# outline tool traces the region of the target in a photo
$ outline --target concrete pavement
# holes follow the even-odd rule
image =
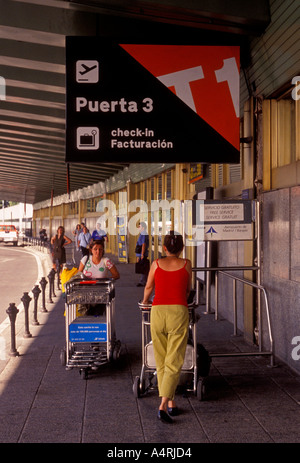
[[[300,443],[300,377],[285,365],[275,361],[276,367],[272,368],[268,357],[214,357],[207,383],[205,400],[201,401],[191,393],[177,395],[177,403],[182,412],[172,425],[163,424],[156,417],[159,400],[156,389],[137,399],[133,395],[132,387],[135,376],[141,373],[141,315],[137,305],[143,294],[143,288],[135,287],[139,277],[134,274],[134,265],[117,263],[122,278],[116,282],[116,332],[122,344],[122,354],[118,362],[104,366],[84,381],[77,370],[66,371],[60,361],[60,352],[65,347],[64,298],[58,290],[52,304],[46,302],[48,313],[38,312],[39,326],[30,325],[31,338],[23,338],[24,325],[22,312],[17,318],[17,348],[19,356],[0,360],[0,443],[106,443],[106,453],[120,450],[123,444],[131,444],[130,448],[143,449],[143,444],[185,446],[204,443]],[[211,352],[242,351],[249,348],[241,337],[232,337],[232,325],[225,320],[215,321],[213,315],[204,315],[205,306],[198,306],[197,311],[201,317],[197,325],[197,339]],[[46,277],[49,271],[47,256],[41,254]]]

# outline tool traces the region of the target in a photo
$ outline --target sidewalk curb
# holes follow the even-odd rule
[[[2,339],[1,343],[5,351],[4,354],[4,359],[0,354],[0,375],[6,367],[9,361],[13,357],[9,355],[9,347],[11,343],[11,325],[10,320],[8,315],[5,320],[0,324],[0,340]],[[31,247],[21,247],[24,251],[32,254],[36,258],[38,269],[38,277],[36,281],[33,286],[38,285],[42,277],[46,278],[48,274],[52,267],[52,263],[51,259],[50,254],[46,254],[36,250]],[[34,339],[34,335],[30,338],[23,338],[24,324],[24,320],[20,318],[21,313],[24,312],[24,306],[21,301],[20,304],[16,306],[18,311],[15,327],[16,337],[16,351],[20,347],[25,340],[27,342]],[[29,296],[33,299],[33,295],[32,290],[28,291]],[[2,361],[4,364],[3,366]]]

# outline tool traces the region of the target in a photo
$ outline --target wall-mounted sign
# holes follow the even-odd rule
[[[188,183],[191,184],[203,179],[204,178],[205,170],[205,165],[198,163],[192,163],[190,166],[189,179]]]
[[[231,46],[149,45],[129,44],[115,44],[96,37],[66,37],[67,115],[66,162],[175,162],[233,163],[239,163],[239,47]]]
[[[196,241],[211,241],[242,240],[249,240],[253,239],[252,201],[230,200],[221,201],[213,200],[204,200],[206,201],[196,200],[194,207],[194,224],[195,236],[192,238]]]
[[[117,232],[118,254],[118,258],[119,262],[128,262],[128,253],[127,238],[127,234],[126,217],[124,216],[117,216]]]

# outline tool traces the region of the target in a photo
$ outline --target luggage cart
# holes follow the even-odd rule
[[[66,347],[61,353],[61,363],[65,366],[67,370],[77,368],[86,380],[90,371],[97,370],[102,365],[118,359],[120,354],[121,346],[120,341],[116,340],[115,327],[115,292],[114,281],[111,279],[92,279],[94,280],[82,279],[66,283],[65,325],[66,329]],[[98,315],[78,315],[78,305],[88,305],[102,304],[102,314]]]
[[[196,324],[200,317],[195,311],[196,306],[193,302],[188,304],[189,314],[189,336],[186,350],[184,363],[182,367],[179,385],[184,385],[185,391],[191,391],[196,395],[199,400],[204,400],[205,389],[206,371],[204,376],[200,376],[200,372],[204,369],[199,367],[199,348],[201,345],[197,344],[196,329]],[[150,316],[152,304],[142,304],[141,301],[138,305],[142,316],[142,366],[140,376],[136,376],[133,385],[133,392],[135,397],[138,398],[145,394],[148,390],[155,389],[157,381],[156,372],[156,368],[150,329]]]

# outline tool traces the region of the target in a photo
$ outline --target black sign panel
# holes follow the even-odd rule
[[[178,96],[170,84],[166,85],[160,78],[147,69],[121,45],[112,43],[97,37],[67,37],[66,41],[67,91],[66,162],[192,162],[215,163],[239,163],[239,152],[237,143],[233,144],[221,133],[189,106],[186,101]],[[202,72],[197,81],[203,81],[205,66],[194,66]],[[226,117],[226,113],[216,114],[216,119]],[[191,50],[197,52],[195,48]]]

